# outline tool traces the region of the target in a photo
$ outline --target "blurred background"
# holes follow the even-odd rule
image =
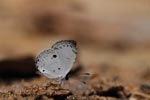
[[[30,77],[35,74],[34,58],[42,49],[50,47],[54,43],[61,40],[67,39],[71,39],[76,40],[78,44],[78,48],[79,52],[78,57],[80,64],[82,64],[85,72],[89,72],[93,74],[97,74],[101,78],[102,76],[107,77],[118,77],[125,82],[133,84],[150,83],[150,16],[150,0],[108,0],[110,1],[102,0],[94,0],[96,1],[88,0],[43,0],[45,1],[37,0],[1,0],[0,3],[0,72],[1,76],[8,78],[14,75],[14,77],[24,75]]]

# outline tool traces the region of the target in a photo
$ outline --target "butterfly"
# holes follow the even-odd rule
[[[72,67],[76,60],[77,52],[77,45],[76,41],[72,40],[61,40],[52,45],[52,47],[50,48],[45,49],[38,54],[35,59],[35,63],[37,68],[41,74],[42,74],[50,79],[58,81],[62,87],[69,88],[69,86],[71,90],[76,91],[80,89],[83,90],[83,86],[85,89],[86,83],[84,81],[80,81],[76,80],[66,81],[71,77],[68,77],[70,71]],[[76,87],[75,84],[73,87],[73,83],[76,83]]]
[[[39,53],[35,59],[35,62],[36,66],[40,73],[41,73],[50,79],[56,79],[61,80],[65,78],[68,73],[71,69],[75,61],[77,53],[76,42],[77,41],[71,40],[62,40],[57,42],[50,48],[45,49]]]

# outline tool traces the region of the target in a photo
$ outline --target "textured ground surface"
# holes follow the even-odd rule
[[[0,62],[1,70],[1,80],[0,97],[2,100],[4,99],[9,100],[7,99],[14,100],[149,100],[150,98],[150,84],[149,86],[150,80],[150,71],[149,67],[148,67],[143,64],[143,65],[142,69],[140,63],[139,65],[134,63],[133,66],[125,65],[128,67],[123,67],[121,63],[120,66],[115,65],[115,58],[114,61],[110,62],[109,59],[105,59],[105,63],[104,61],[96,65],[94,64],[84,64],[80,63],[85,61],[84,60],[79,63],[79,62],[74,66],[71,72],[72,77],[68,80],[71,84],[69,85],[67,89],[66,88],[62,88],[55,82],[51,81],[45,77],[44,76],[40,76],[36,74],[36,70],[34,64],[34,57],[30,56],[26,56],[28,57],[21,57],[10,59],[6,59]],[[76,88],[78,89],[74,88],[82,84],[82,81],[81,83],[78,77],[87,71],[91,74],[89,75],[87,81],[86,88]],[[84,78],[83,76],[83,80],[85,80]],[[136,65],[137,67],[134,66]]]

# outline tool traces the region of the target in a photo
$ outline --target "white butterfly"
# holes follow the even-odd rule
[[[50,79],[59,79],[60,81],[63,80],[71,69],[73,64],[75,61],[77,52],[76,43],[74,40],[64,40],[57,42],[53,45],[51,46],[53,47],[44,50],[38,54],[35,60],[36,66],[37,68],[40,72],[41,73]]]

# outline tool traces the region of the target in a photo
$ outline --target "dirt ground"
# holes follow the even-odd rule
[[[97,0],[94,2],[87,0],[79,1],[81,0],[69,0],[44,1],[44,2],[32,0],[33,1],[25,0],[20,1],[14,0],[13,2],[10,0],[2,0],[0,3],[0,100],[150,100],[150,28],[148,27],[150,24],[149,7],[149,1],[147,0],[142,1],[138,0],[129,1],[129,0],[124,1],[114,0],[107,1],[101,0],[102,1]],[[37,74],[37,70],[35,66],[35,56],[42,50],[46,48],[50,48],[56,41],[72,39],[77,42],[78,53],[76,62],[69,74],[70,76],[69,80],[64,81],[64,87],[62,87],[56,82],[49,79],[44,76]]]
[[[63,88],[58,84],[43,76],[36,74],[36,70],[34,62],[35,55],[37,54],[36,51],[39,52],[36,48],[36,45],[40,44],[45,46],[47,41],[42,43],[36,42],[32,42],[32,45],[24,46],[29,48],[28,50],[20,51],[19,42],[16,47],[11,48],[10,50],[16,49],[14,53],[7,54],[1,58],[0,66],[1,66],[0,93],[0,98],[3,100],[44,100],[149,100],[150,98],[150,84],[149,86],[150,81],[149,52],[145,50],[134,50],[118,51],[113,49],[109,50],[103,48],[91,49],[83,44],[78,43],[78,49],[79,53],[77,62],[70,73],[72,77],[68,81],[66,84],[70,83],[67,88]],[[86,88],[78,88],[76,87],[82,84],[82,81],[86,81]],[[90,74],[86,80],[83,76],[80,80],[80,76],[84,73],[88,73]],[[20,43],[23,43],[23,40],[26,43],[30,41],[29,39],[25,40],[22,38]],[[35,45],[34,52],[27,53],[31,48],[32,50]],[[31,41],[37,41],[37,39],[32,38]],[[40,42],[47,38],[43,37]],[[42,45],[40,49],[43,49]]]

